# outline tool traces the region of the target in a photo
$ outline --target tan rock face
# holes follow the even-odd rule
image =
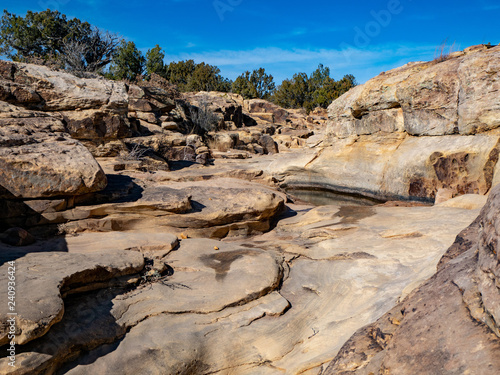
[[[69,73],[51,70],[47,67],[29,64],[18,64],[1,61],[2,68],[0,78],[0,99],[16,105],[48,112],[61,111],[67,130],[74,138],[83,140],[110,139],[122,138],[131,135],[130,125],[126,117],[129,99],[125,84],[100,78],[79,78]]]
[[[62,195],[77,195],[102,190],[106,185],[106,178],[102,170],[90,153],[81,143],[71,138],[64,130],[64,126],[58,116],[50,116],[42,112],[24,110],[4,102],[0,102],[0,147],[0,185],[9,192],[4,194],[5,198],[20,197],[27,198],[48,197]]]
[[[34,103],[35,98],[38,99],[37,108],[46,111],[57,111],[100,108],[121,111],[126,111],[128,99],[125,84],[100,78],[90,78],[82,79],[65,72],[53,71],[46,67],[32,64],[18,64],[2,61],[2,76],[3,84],[21,92],[35,91],[38,97],[34,96],[28,99],[30,103]],[[18,101],[16,96],[13,92],[9,99],[14,103],[26,103],[28,96],[24,95]]]
[[[329,110],[328,136],[342,138],[353,135],[372,134],[380,131],[385,132],[404,131],[411,135],[419,135],[474,134],[499,127],[500,103],[496,94],[498,87],[498,68],[500,57],[500,47],[496,47],[459,54],[443,62],[412,63],[377,76],[366,83],[353,89],[331,104]],[[371,118],[380,111],[389,115],[394,108],[401,108],[403,117],[398,116],[398,120],[387,121],[390,126],[383,128]]]
[[[273,374],[278,367],[282,373],[321,373],[352,333],[379,317],[433,273],[439,258],[459,230],[472,221],[479,211],[464,209],[464,202],[448,206],[412,207],[290,206],[290,211],[269,232],[271,220],[281,213],[284,193],[256,183],[213,175],[222,173],[222,165],[154,174],[126,171],[110,175],[110,184],[104,192],[74,199],[75,208],[66,208],[64,200],[34,201],[29,204],[41,211],[44,218],[56,223],[67,221],[65,229],[78,229],[77,234],[19,247],[2,246],[0,253],[15,258],[26,279],[22,282],[43,299],[30,299],[35,315],[23,322],[23,330],[31,339],[18,347],[18,358],[22,363],[15,374],[67,373],[71,374],[104,373],[196,373]],[[262,177],[275,156],[268,155],[253,161],[227,163],[225,175],[249,179]],[[0,372],[10,373],[4,357],[0,362]],[[58,260],[59,265],[46,272],[49,262]],[[189,137],[188,144],[197,144],[198,137]],[[209,237],[224,238],[223,242],[196,237]],[[43,294],[36,288],[35,282],[47,289]]]
[[[272,123],[285,124],[287,118],[290,116],[288,111],[281,107],[268,101],[260,99],[252,99],[245,102],[245,109],[251,114],[262,119]]]
[[[120,276],[137,273],[144,267],[144,261],[142,256],[136,252],[113,251],[106,254],[70,254],[61,252],[28,254],[16,260],[16,278],[18,295],[23,296],[17,300],[16,309],[18,313],[17,337],[18,343],[22,345],[43,335],[49,330],[51,326],[61,320],[64,313],[64,305],[60,294],[68,294],[72,289],[87,286],[88,290],[92,290],[92,284],[98,284]],[[8,342],[6,327],[7,312],[7,305],[1,307],[0,344],[4,344]],[[8,264],[4,263],[1,268],[3,274],[7,275]],[[7,301],[7,289],[0,292]]]
[[[225,95],[224,93],[214,92],[199,92],[197,93],[188,93],[184,94],[185,100],[189,102],[192,105],[201,108],[207,108],[211,111],[220,116],[221,120],[234,123],[237,127],[241,127],[243,124],[243,119],[242,106],[229,95]]]
[[[83,347],[91,351],[67,370],[69,374],[106,373],[113,371],[128,374],[156,371],[160,373],[197,373],[230,371],[235,374],[251,374],[272,373],[279,367],[283,373],[320,373],[355,329],[382,315],[402,294],[406,294],[432,273],[441,253],[453,239],[456,229],[465,226],[479,212],[446,207],[351,207],[323,206],[307,211],[304,207],[296,206],[298,214],[279,223],[275,231],[255,238],[246,238],[235,243],[198,239],[181,239],[179,248],[160,259],[173,269],[169,274],[130,290],[112,290],[67,301],[64,318],[41,338],[23,349],[26,369],[30,364],[34,374],[65,361],[65,353],[78,353]],[[87,234],[82,234],[76,249],[72,238],[67,239],[70,254],[74,251],[96,253],[95,242],[90,241],[88,250],[83,248]],[[138,234],[123,233],[117,244],[124,245],[128,236],[131,245],[137,242]],[[39,354],[52,343],[59,343],[49,355]],[[78,306],[85,306],[92,314],[78,315]],[[123,336],[110,351],[104,344]]]

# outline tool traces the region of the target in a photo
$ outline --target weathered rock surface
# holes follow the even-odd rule
[[[4,94],[3,100],[22,105],[26,103],[30,107],[46,111],[58,111],[82,109],[93,109],[99,106],[104,109],[123,110],[127,108],[127,92],[124,83],[110,81],[103,78],[87,78],[83,79],[66,72],[52,70],[47,67],[38,65],[13,63],[2,61],[0,71],[2,80],[2,87],[11,91]],[[35,91],[29,101],[14,95],[18,92],[31,92]]]
[[[224,178],[205,181],[176,183],[170,182],[141,181],[142,186],[136,185],[122,191],[109,190],[98,194],[80,198],[81,203],[72,208],[64,208],[60,210],[44,210],[44,205],[32,206],[32,211],[38,211],[39,215],[32,218],[30,223],[38,225],[60,224],[59,229],[66,233],[76,233],[84,231],[146,231],[153,232],[159,230],[177,234],[182,233],[191,237],[201,237],[220,238],[236,236],[247,236],[251,234],[267,232],[270,228],[271,223],[284,209],[284,199],[274,192],[259,185],[246,183],[235,179]],[[124,179],[111,178],[122,184],[133,180],[123,175]],[[102,203],[92,204],[99,198],[99,194],[103,194]],[[148,174],[141,175],[147,178]]]
[[[192,105],[205,110],[207,109],[219,116],[221,123],[218,125],[222,128],[226,127],[225,123],[229,122],[233,124],[237,127],[241,127],[243,124],[243,116],[242,107],[238,102],[233,99],[236,95],[224,95],[223,93],[213,92],[200,92],[196,93],[188,93],[184,94],[184,98]]]
[[[226,312],[219,314],[220,310],[240,309],[231,306],[250,305],[244,308],[238,319],[241,325],[267,314],[279,314],[289,307],[288,302],[272,290],[277,289],[283,273],[281,257],[259,249],[247,248],[204,239],[198,240],[184,240],[178,250],[165,256],[160,255],[161,263],[168,264],[169,271],[165,276],[144,274],[142,278],[147,281],[135,290],[119,288],[104,290],[98,293],[66,298],[66,310],[59,323],[41,338],[23,346],[24,350],[19,355],[23,360],[23,366],[19,373],[38,373],[59,367],[62,361],[67,360],[84,348],[92,349],[101,344],[111,343],[125,334],[126,330],[154,317],[176,316],[183,313],[207,315],[213,313],[212,319],[224,319]],[[74,245],[68,244],[74,260],[84,255],[90,260],[98,254],[91,246],[84,250],[80,245],[74,254]],[[130,254],[142,261],[142,256],[136,251],[114,251],[113,256],[122,253],[123,262],[127,260],[123,255]],[[49,288],[45,291],[55,299],[60,297],[56,291]],[[0,368],[11,374],[4,360],[0,360]],[[250,314],[243,312],[251,307],[255,308]],[[85,306],[87,312],[82,315],[81,306]],[[136,234],[129,238],[133,244]],[[34,304],[33,308],[36,312],[39,305]],[[91,271],[85,275],[91,279]],[[48,303],[49,308],[56,303]],[[207,323],[206,329],[211,329]]]
[[[500,47],[485,48],[457,54],[443,62],[434,61],[408,64],[402,67],[386,72],[355,88],[330,105],[329,110],[328,136],[343,138],[354,135],[371,134],[379,132],[405,132],[411,135],[436,135],[458,134],[471,135],[499,127],[500,106],[496,92],[499,88],[498,77],[500,54]]]
[[[497,355],[500,349],[500,338],[498,308],[499,257],[497,252],[499,224],[498,213],[500,206],[500,186],[492,191],[486,204],[477,220],[465,231],[460,234],[441,262],[437,274],[413,292],[403,301],[374,323],[361,329],[346,343],[327,369],[326,374],[365,374],[382,372],[432,374],[468,373],[497,374],[500,367],[500,362]]]
[[[368,136],[361,136],[357,139],[343,139],[311,156],[305,163],[303,171],[298,164],[294,170],[292,165],[289,172],[284,168],[283,173],[286,177],[286,183],[293,185],[317,186],[334,190],[360,194],[383,199],[416,199],[433,200],[438,190],[444,188],[449,190],[452,197],[464,194],[486,194],[492,186],[494,169],[497,159],[497,145],[500,134],[496,132],[471,136],[452,135],[436,137],[411,137],[403,133],[379,134]]]
[[[375,320],[434,272],[435,265],[458,231],[472,221],[479,211],[459,207],[473,207],[473,199],[456,198],[446,202],[449,207],[389,207],[291,206],[297,215],[280,220],[273,232],[250,238],[234,237],[221,242],[204,239],[183,239],[177,248],[177,236],[165,232],[171,231],[182,239],[189,236],[248,235],[248,228],[276,215],[283,204],[282,195],[260,184],[212,176],[205,166],[192,170],[156,173],[129,172],[120,178],[112,177],[108,192],[116,201],[54,212],[50,215],[75,214],[71,222],[89,230],[90,220],[128,223],[126,229],[134,232],[112,232],[86,233],[66,237],[64,241],[37,242],[27,247],[7,248],[21,265],[26,260],[37,260],[24,273],[32,275],[52,256],[48,249],[69,258],[85,257],[79,264],[85,270],[96,256],[107,260],[120,252],[123,263],[132,255],[145,269],[129,270],[130,276],[93,281],[93,270],[79,273],[87,281],[67,287],[46,288],[51,309],[36,310],[60,312],[64,302],[63,314],[42,335],[18,347],[19,374],[35,374],[57,371],[61,373],[140,373],[151,371],[162,373],[303,373],[319,374],[333,358],[350,335],[362,326]],[[230,168],[238,167],[242,178],[258,178],[274,156],[268,155],[245,166],[227,163],[227,174],[237,176]],[[95,212],[95,218],[81,218],[77,212]],[[0,370],[10,374],[5,358],[0,360]],[[56,268],[51,277],[65,275]],[[127,180],[141,185],[127,187]],[[221,174],[221,166],[213,169]],[[456,199],[464,201],[453,205]]]
[[[499,176],[497,106],[498,47],[483,47],[454,54],[445,62],[416,63],[388,72],[346,94],[330,107],[330,125],[325,140],[318,131],[326,115],[320,109],[312,113],[283,109],[263,100],[246,100],[234,94],[208,93],[190,94],[181,100],[167,87],[124,85],[99,79],[91,81],[21,64],[0,63],[0,122],[7,118],[0,139],[7,146],[1,158],[30,165],[15,148],[39,144],[53,156],[55,133],[66,156],[65,142],[73,142],[77,151],[82,145],[68,136],[66,129],[90,147],[107,173],[108,187],[86,181],[77,189],[75,183],[59,194],[37,192],[29,197],[29,189],[14,194],[1,187],[1,225],[14,228],[0,235],[0,270],[6,283],[8,261],[16,261],[18,293],[17,369],[9,366],[4,345],[0,359],[0,374],[111,373],[247,374],[402,373],[496,373],[499,332],[497,221],[500,191],[495,189],[478,219],[460,234],[443,257],[456,234],[473,221]],[[436,206],[397,201],[378,206],[367,198],[355,205],[349,200],[315,208],[278,189],[276,185],[316,187],[386,199],[436,199]],[[226,131],[202,136],[190,133],[192,105],[204,107],[207,96]],[[37,158],[47,164],[74,168],[71,159],[49,159],[41,150]],[[0,323],[1,345],[7,343],[6,305]],[[46,240],[41,236],[56,230],[67,235]],[[70,85],[80,85],[73,94],[66,93]],[[29,187],[23,180],[18,189]],[[203,166],[211,158],[214,166]]]
[[[106,186],[106,178],[102,170],[90,153],[83,145],[69,136],[65,131],[64,125],[59,118],[48,115],[42,112],[21,109],[5,102],[0,102],[0,185],[9,192],[3,193],[2,198],[31,198],[48,197],[64,195],[78,195],[100,190]]]
[[[442,252],[452,241],[457,229],[468,224],[478,212],[455,208],[421,207],[414,213],[415,207],[324,207],[311,210],[306,206],[296,206],[298,215],[280,222],[275,232],[253,238],[237,241],[238,247],[230,243],[205,240],[182,240],[179,249],[162,259],[173,268],[173,275],[160,282],[112,298],[112,313],[118,323],[133,326],[121,341],[111,346],[101,346],[67,367],[68,374],[120,372],[125,374],[151,371],[161,373],[207,373],[214,372],[244,374],[304,373],[319,374],[323,365],[329,362],[352,332],[364,322],[369,322],[384,314],[387,308],[431,274]],[[277,291],[271,292],[276,287],[281,271],[283,275],[282,284]],[[30,356],[39,358],[34,347]],[[217,298],[211,293],[213,287],[217,292]]]
[[[24,246],[33,244],[36,240],[29,232],[21,228],[10,228],[3,233],[0,234],[0,241],[6,244],[13,246]]]
[[[67,130],[77,139],[122,138],[130,134],[130,126],[126,119],[128,96],[125,84],[100,78],[79,78],[69,73],[52,70],[46,67],[30,64],[19,64],[2,61],[0,85],[3,93],[1,99],[10,103],[28,108],[51,112],[60,111],[66,123]]]

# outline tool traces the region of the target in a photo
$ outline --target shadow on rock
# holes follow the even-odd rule
[[[111,312],[113,307],[112,300],[124,291],[123,289],[103,289],[98,292],[75,296],[71,296],[65,299],[65,313],[61,321],[53,326],[47,334],[25,345],[17,347],[18,355],[24,356],[23,365],[27,369],[31,368],[36,373],[42,372],[47,373],[65,373],[81,363],[64,364],[74,358],[76,354],[92,350],[104,344],[108,354],[118,346],[117,341],[125,335],[127,328],[116,323],[116,319]],[[87,358],[87,364],[94,361]]]

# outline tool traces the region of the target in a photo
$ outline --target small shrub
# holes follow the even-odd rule
[[[138,144],[134,144],[127,155],[123,158],[126,160],[143,160],[147,153],[151,151],[151,149],[147,148],[143,148],[139,145]]]
[[[220,130],[219,124],[221,119],[213,112],[209,108],[210,103],[208,99],[205,95],[201,97],[198,107],[191,107],[190,110],[191,119],[194,125],[193,133],[199,133],[195,130],[199,130],[203,133],[211,131]]]

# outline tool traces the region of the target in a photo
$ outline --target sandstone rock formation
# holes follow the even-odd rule
[[[80,142],[71,138],[66,131],[60,118],[48,115],[43,112],[28,110],[0,101],[0,185],[6,193],[0,193],[2,198],[35,198],[65,195],[77,195],[102,190],[106,185],[106,178],[102,170],[90,153]]]
[[[54,71],[44,67],[31,64],[16,64],[2,61],[0,68],[0,93],[0,99],[24,107],[49,112],[59,111],[65,120],[67,129],[75,139],[95,140],[101,138],[122,138],[130,134],[130,129],[125,117],[128,101],[126,86],[122,83],[110,81],[103,78],[90,78],[82,79],[65,72]]]
[[[468,193],[486,194],[499,178],[497,173],[500,109],[498,77],[499,73],[500,47],[484,46],[455,54],[444,62],[437,61],[414,63],[383,73],[364,84],[354,88],[332,103],[329,108],[329,119],[324,147],[304,165],[295,165],[288,179],[288,184],[330,187],[334,189],[387,199],[420,199],[433,201],[439,190],[446,190],[451,197]]]
[[[497,84],[499,48],[477,48],[454,54],[446,62],[414,63],[384,74],[352,90],[330,106],[327,134],[323,139],[325,112],[319,109],[308,115],[300,110],[285,110],[263,100],[246,100],[235,94],[193,93],[181,96],[166,86],[123,84],[97,78],[88,80],[26,64],[0,63],[0,284],[7,285],[9,262],[15,262],[17,283],[16,368],[7,365],[7,305],[0,306],[0,373],[13,374],[245,374],[454,373],[498,373],[499,316],[497,231],[500,188],[494,188],[482,212],[489,188],[500,181]],[[360,194],[373,198],[434,200],[436,204],[397,201],[380,204],[375,200],[346,197],[315,208],[280,188],[299,185]],[[191,114],[207,104],[217,115],[223,130],[196,135]],[[7,300],[7,289],[2,289],[0,299]]]
[[[31,304],[31,310],[23,306],[22,312],[34,311],[21,326],[26,334],[25,344],[18,346],[18,357],[23,363],[17,374],[36,374],[53,371],[72,374],[118,372],[128,374],[155,371],[162,373],[206,373],[215,372],[245,374],[286,372],[319,374],[354,330],[380,317],[403,296],[431,275],[439,258],[459,229],[467,225],[480,211],[449,207],[371,207],[327,206],[315,208],[290,204],[296,215],[280,221],[273,232],[250,238],[237,237],[223,242],[205,239],[182,239],[177,247],[176,236],[158,233],[164,226],[137,228],[132,232],[81,233],[28,246],[2,249],[3,256],[15,257],[25,278],[23,292]],[[56,267],[46,278],[43,294],[32,284],[41,279],[38,273],[58,258],[63,271]],[[212,180],[214,186],[230,186],[238,181]],[[0,359],[0,369],[9,374],[5,359]],[[189,183],[168,183],[173,190]],[[253,185],[242,181],[242,188]]]

